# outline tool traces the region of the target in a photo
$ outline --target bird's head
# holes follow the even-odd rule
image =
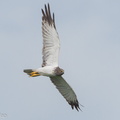
[[[56,73],[54,74],[59,76],[64,74],[64,70],[58,67],[57,66],[54,72]]]

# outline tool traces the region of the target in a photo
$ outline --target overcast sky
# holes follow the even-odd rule
[[[0,3],[0,119],[7,120],[77,120],[120,120],[120,0],[62,0],[58,1],[48,0],[1,0]],[[61,49],[59,61],[60,67],[64,69],[65,73],[63,76],[72,87],[76,93],[80,104],[85,105],[81,108],[83,112],[70,109],[71,108],[55,87],[47,77],[37,77],[29,78],[23,71],[24,68],[37,68],[41,66],[42,62],[42,57],[41,53],[42,47],[41,20],[42,15],[41,12],[41,8],[44,8],[44,4],[49,2],[52,10],[50,11],[55,13],[55,18],[57,30],[61,41]]]

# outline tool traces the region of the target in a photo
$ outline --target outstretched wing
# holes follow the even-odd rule
[[[43,50],[42,52],[43,56],[43,60],[42,67],[47,66],[58,66],[58,57],[59,53],[60,43],[57,31],[56,32],[55,22],[54,15],[53,13],[53,17],[51,17],[50,8],[48,3],[48,8],[45,4],[45,12],[42,8],[42,15],[43,13],[42,20],[42,28],[43,44]]]
[[[78,111],[80,109],[78,99],[77,101],[77,97],[75,93],[71,87],[69,85],[64,79],[62,76],[53,76],[55,77],[50,77],[51,80],[62,95],[71,106],[73,110],[74,108],[75,107]]]

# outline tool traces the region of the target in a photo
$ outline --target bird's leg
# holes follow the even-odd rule
[[[32,72],[28,74],[31,76],[29,77],[34,77],[39,76],[41,75],[37,72]]]

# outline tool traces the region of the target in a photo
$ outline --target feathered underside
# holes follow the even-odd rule
[[[71,106],[73,110],[75,107],[78,112],[79,110],[80,109],[81,111],[80,106],[79,108],[79,103],[77,99],[77,97],[75,93],[68,83],[66,82],[62,76],[56,76],[54,77],[50,77],[50,78],[52,82],[56,87],[61,94]]]
[[[54,12],[53,14],[53,18],[51,15],[49,3],[47,7],[45,4],[45,10],[42,9],[42,15],[43,13],[42,20],[42,28],[43,44],[43,50],[42,52],[43,56],[43,60],[42,67],[47,66],[58,66],[58,60],[60,45],[60,43],[58,35],[55,24]]]

